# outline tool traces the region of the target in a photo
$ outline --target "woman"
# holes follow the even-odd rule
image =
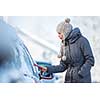
[[[94,66],[94,59],[90,45],[88,41],[81,33],[79,28],[74,28],[74,30],[71,24],[70,25],[70,20],[68,17],[63,23],[62,21],[59,25],[58,23],[57,30],[58,36],[62,41],[61,50],[59,55],[57,56],[62,59],[61,60],[59,65],[55,65],[51,67],[43,68],[42,72],[43,71],[46,71],[50,73],[54,73],[65,72],[63,71],[67,70],[66,72],[65,79],[65,83],[90,83],[91,81],[91,75],[90,71],[92,66]]]

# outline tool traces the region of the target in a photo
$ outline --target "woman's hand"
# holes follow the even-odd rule
[[[46,72],[47,71],[47,67],[43,67],[43,65],[40,70],[43,72]]]

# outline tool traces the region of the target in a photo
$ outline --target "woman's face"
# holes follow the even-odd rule
[[[58,37],[62,40],[64,39],[64,37],[63,33],[58,33]]]

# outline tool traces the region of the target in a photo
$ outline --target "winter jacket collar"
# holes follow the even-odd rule
[[[65,39],[65,42],[69,42],[71,45],[73,43],[81,37],[82,35],[79,28],[75,28],[70,32],[69,36]]]

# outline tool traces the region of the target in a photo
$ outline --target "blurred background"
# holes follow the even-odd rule
[[[64,21],[65,18],[68,17],[71,19],[71,24],[72,22],[73,27],[79,27],[81,31],[82,34],[86,37],[87,37],[90,43],[95,59],[95,65],[92,69],[91,71],[92,73],[92,82],[100,82],[100,77],[99,79],[100,73],[100,43],[99,45],[100,39],[100,17],[94,16],[1,16],[0,19],[4,20],[7,23],[13,26],[16,30],[19,36],[24,42],[25,44],[28,48],[34,60],[38,61],[42,61],[54,64],[59,64],[59,60],[61,60],[57,58],[57,55],[59,51],[60,47],[60,41],[56,32],[56,26],[57,26],[59,22]],[[62,77],[62,81],[63,83],[64,79],[65,72],[58,74]]]

